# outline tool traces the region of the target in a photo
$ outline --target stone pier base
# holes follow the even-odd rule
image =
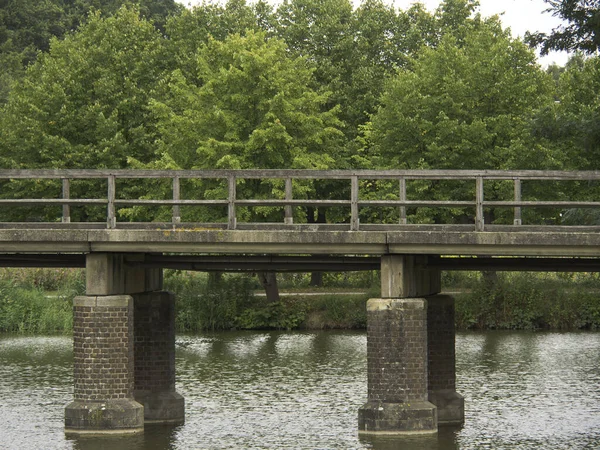
[[[435,295],[427,298],[428,377],[428,395],[429,401],[438,407],[438,425],[460,425],[464,423],[464,398],[456,392],[455,349],[455,313],[454,298],[447,295]]]
[[[185,419],[185,401],[183,396],[176,392],[161,392],[155,393],[143,391],[136,391],[134,395],[137,402],[141,403],[144,407],[144,423],[184,424]]]
[[[432,403],[428,402],[417,401],[408,403],[379,403],[373,402],[365,404],[359,411],[359,434],[432,434],[437,433],[437,417],[436,408]]]
[[[74,298],[74,318],[73,331],[74,353],[74,401],[65,408],[65,432],[72,434],[126,433],[135,433],[143,431],[144,419],[143,406],[133,399],[134,374],[133,341],[133,298],[128,295],[114,295],[110,296],[83,296]]]
[[[444,391],[433,391],[429,393],[429,401],[435,405],[436,405],[438,412],[438,425],[443,426],[461,426],[464,422],[464,400],[463,396],[452,390],[448,390]]]
[[[139,433],[144,431],[144,407],[137,402],[129,399],[121,400],[91,401],[77,400],[68,405],[65,410],[65,434],[120,434]]]

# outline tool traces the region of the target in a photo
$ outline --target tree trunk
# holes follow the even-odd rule
[[[217,271],[215,272],[209,272],[208,275],[208,282],[209,286],[213,286],[218,285],[222,282],[223,276],[223,272]]]
[[[321,272],[312,272],[311,275],[311,279],[309,285],[311,286],[318,287],[322,287],[323,285],[323,273]]]
[[[258,272],[259,279],[265,290],[266,298],[269,303],[276,303],[280,301],[280,299],[277,282],[276,273],[274,272]]]

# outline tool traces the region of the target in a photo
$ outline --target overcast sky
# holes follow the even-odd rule
[[[548,8],[548,4],[541,0],[479,0],[481,14],[486,17],[496,14],[500,15],[502,21],[505,27],[510,27],[513,35],[523,37],[526,31],[537,31],[548,32],[561,23],[559,19],[544,11]],[[553,53],[539,60],[544,67],[553,62],[563,65],[569,57],[564,53]],[[414,0],[384,0],[387,4],[392,4],[397,8],[404,10],[414,3]],[[430,10],[435,11],[441,0],[420,0]],[[192,5],[201,4],[203,0],[175,0],[185,5]],[[267,0],[272,4],[278,4],[278,0]],[[353,0],[355,4],[360,4],[359,0]],[[218,0],[212,0],[212,2],[218,3]]]

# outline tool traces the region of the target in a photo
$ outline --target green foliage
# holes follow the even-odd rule
[[[364,328],[366,324],[365,299],[378,296],[376,289],[362,295],[334,295],[325,293],[319,296],[305,295],[282,296],[279,302],[270,302],[263,296],[254,296],[253,291],[258,288],[257,282],[245,275],[225,275],[219,280],[212,280],[204,274],[172,272],[167,272],[165,279],[165,287],[176,293],[177,327],[178,332],[195,332],[209,330],[240,329],[264,329],[333,328]],[[301,281],[295,280],[296,285]]]
[[[77,269],[27,269],[5,268],[0,271],[0,331],[11,332],[43,334],[56,333],[70,333],[72,329],[72,299],[78,295],[84,295],[85,289],[84,271]]]
[[[232,275],[226,275],[222,280],[210,280],[206,274],[167,272],[165,279],[165,288],[175,294],[177,299],[176,308],[177,312],[176,321],[176,327],[178,331],[195,332],[206,330],[212,331],[237,328],[236,318],[238,311],[250,303],[252,298],[251,281],[248,277],[243,277]]]
[[[446,25],[447,32],[434,47],[421,49],[409,68],[400,71],[396,77],[390,80],[381,99],[381,107],[363,131],[365,149],[361,157],[369,161],[371,168],[441,169],[528,169],[561,168],[565,157],[559,149],[534,136],[531,130],[535,112],[554,103],[552,79],[537,64],[533,52],[501,28],[497,18],[483,20],[476,18],[469,21]],[[447,181],[417,181],[407,183],[408,199],[457,200],[473,200],[475,196],[475,183]],[[408,210],[409,222],[472,223],[473,211],[456,208],[432,212],[425,208]],[[382,181],[371,183],[364,191],[365,198],[398,199],[398,184]],[[510,200],[513,195],[510,184],[491,181],[485,184],[486,199]],[[486,222],[510,223],[505,211],[487,211]],[[397,212],[392,212],[388,220],[397,222]]]
[[[90,12],[99,10],[105,17],[114,15],[121,6],[137,3],[141,16],[153,22],[156,27],[162,28],[168,16],[178,13],[184,8],[173,0],[140,0],[136,2],[108,0],[27,0],[11,1],[0,1],[0,69],[0,105],[6,102],[12,87],[12,83],[22,78],[26,66],[34,62],[40,52],[48,52],[52,38],[61,39],[87,21]]]
[[[596,169],[598,159],[600,155],[600,102],[598,94],[600,90],[600,57],[585,58],[580,54],[576,54],[569,61],[564,71],[559,78],[557,86],[556,102],[552,105],[541,111],[537,118],[535,130],[539,135],[551,141],[567,155],[569,163],[567,167],[571,169]]]
[[[128,158],[133,157],[143,161],[150,161],[154,156],[153,122],[147,108],[150,94],[169,62],[168,56],[164,51],[161,37],[151,24],[140,19],[137,10],[123,8],[113,17],[103,20],[99,14],[92,15],[86,25],[63,41],[53,40],[50,53],[43,55],[28,71],[22,82],[16,85],[2,117],[4,132],[0,137],[0,146],[4,167],[51,168],[114,168],[125,167]]]
[[[526,40],[533,46],[540,46],[542,56],[548,54],[550,50],[581,51],[590,54],[596,53],[600,48],[600,0],[543,0],[550,5],[547,11],[567,22],[557,27],[549,34],[538,32],[526,34]]]
[[[288,330],[300,328],[303,325],[306,318],[306,311],[307,305],[305,301],[282,301],[273,303],[269,303],[264,299],[255,299],[253,306],[241,311],[237,319],[237,324],[240,329],[267,329]]]
[[[160,159],[141,167],[179,169],[216,168],[220,169],[273,168],[325,169],[333,167],[342,150],[342,136],[336,108],[329,110],[325,107],[327,95],[310,90],[312,72],[303,58],[290,58],[283,41],[268,38],[265,34],[248,31],[246,36],[232,35],[222,41],[212,39],[198,46],[195,62],[196,66],[191,77],[181,70],[175,70],[161,82],[157,90],[160,100],[151,101],[151,110],[156,120],[160,138],[156,140]],[[238,185],[238,197],[242,198],[252,191],[253,198],[283,198],[284,186],[281,180],[248,180]],[[203,180],[182,187],[182,196],[189,199],[203,191],[204,198],[222,199],[227,197],[227,184]],[[252,210],[239,208],[240,221],[252,216],[268,218],[273,214],[281,215],[281,210],[263,207]],[[311,190],[310,183],[297,183],[294,187],[294,198],[305,198]],[[222,220],[225,210],[220,210],[208,216],[208,220]],[[140,211],[133,209],[127,213],[134,216]],[[191,215],[187,220],[197,220],[198,216]]]
[[[41,268],[2,268],[0,271],[0,281],[12,282],[19,287],[55,292],[69,290],[79,293],[83,293],[85,286],[85,274],[83,270],[62,268],[55,269]]]
[[[369,296],[365,295],[326,295],[317,298],[312,306],[311,318],[308,322],[309,328],[331,329],[340,328],[345,329],[366,328],[366,302]]]
[[[174,271],[165,271],[165,288],[176,294],[176,326],[178,332],[195,332],[234,329],[307,329],[362,328],[366,326],[366,300],[380,297],[379,286],[375,282],[365,294],[341,294],[327,293],[331,285],[319,291],[321,295],[302,295],[282,296],[280,301],[272,303],[263,296],[255,296],[254,292],[260,289],[257,281],[246,275],[226,275],[215,277],[204,274]],[[568,273],[550,274],[524,273],[500,273],[493,277],[483,277],[475,272],[448,272],[443,275],[444,290],[466,290],[456,294],[456,325],[458,329],[557,329],[561,330],[600,329],[600,302],[598,296],[600,281],[597,274]],[[85,295],[84,271],[77,269],[3,269],[0,273],[0,332],[43,333],[69,333],[72,329],[72,298],[77,295]],[[343,286],[364,289],[368,280],[362,277],[344,281]],[[300,277],[286,280],[292,290],[302,290],[308,283]],[[325,279],[339,286],[340,278]]]
[[[456,295],[456,324],[458,329],[553,329],[568,330],[600,328],[600,302],[597,295],[598,281],[596,275],[584,274],[572,275],[561,274],[511,273],[497,273],[497,278],[493,283],[487,282],[482,278],[473,286],[471,292]]]
[[[340,134],[335,128],[339,125],[334,111],[320,112],[326,98],[308,88],[312,75],[304,60],[288,58],[284,43],[250,31],[247,36],[232,35],[223,41],[212,40],[198,48],[196,73],[193,79],[187,79],[184,73],[178,70],[172,73],[161,85],[164,101],[153,101],[152,110],[159,119],[160,142],[159,151],[163,156],[164,165],[186,168],[327,168],[333,164]]]
[[[485,169],[536,168],[552,165],[543,148],[536,146],[530,137],[528,122],[533,111],[552,100],[552,87],[548,77],[535,62],[535,55],[521,43],[502,31],[497,21],[491,19],[464,29],[465,37],[461,44],[453,35],[445,35],[437,47],[422,50],[411,70],[404,70],[390,83],[382,99],[382,107],[374,117],[369,136],[373,141],[385,166],[412,168]]]
[[[49,295],[40,288],[20,287],[15,281],[0,280],[0,331],[11,332],[44,334],[53,333],[69,333],[72,329],[72,292],[63,290],[54,295]]]

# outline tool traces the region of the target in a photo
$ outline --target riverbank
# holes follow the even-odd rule
[[[298,275],[280,276],[280,292],[294,295],[281,295],[279,301],[271,302],[263,295],[259,295],[261,287],[257,279],[246,275],[226,274],[216,277],[201,273],[165,271],[165,288],[175,293],[177,300],[176,328],[179,333],[239,329],[270,329],[283,330],[306,329],[362,329],[366,327],[366,300],[379,296],[377,274],[328,274],[324,280],[325,288],[309,288],[310,277]],[[451,291],[456,300],[456,325],[458,330],[561,330],[600,329],[600,280],[596,274],[496,273],[483,275],[475,272],[446,274],[443,278],[444,291]],[[71,269],[0,269],[0,332],[38,333],[70,333],[72,328],[72,297],[85,294],[84,271]]]

